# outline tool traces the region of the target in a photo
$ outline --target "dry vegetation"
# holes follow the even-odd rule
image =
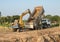
[[[3,30],[1,26],[0,33],[1,31],[0,36],[0,42],[60,42],[60,27],[55,27],[42,30],[35,30],[31,31],[19,32],[12,32],[12,30],[7,28],[4,29],[3,27]],[[4,32],[4,30],[5,30],[5,31]],[[3,31],[3,32],[2,33],[2,31]]]
[[[0,26],[0,32],[12,32],[12,28],[11,28],[7,27],[9,28]]]

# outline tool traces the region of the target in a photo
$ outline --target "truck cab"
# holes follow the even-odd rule
[[[42,26],[43,28],[47,28],[51,27],[51,21],[48,19],[42,19],[41,23],[42,21]]]

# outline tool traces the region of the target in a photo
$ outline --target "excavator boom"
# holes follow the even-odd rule
[[[20,15],[19,23],[21,28],[22,27],[23,28],[24,27],[24,23],[22,19],[24,15],[25,16],[28,12],[31,16],[31,13],[29,9],[25,11]]]

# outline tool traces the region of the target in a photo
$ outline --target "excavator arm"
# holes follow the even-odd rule
[[[29,9],[27,10],[20,15],[20,19],[19,20],[20,27],[24,28],[24,23],[22,19],[23,17],[24,16],[29,13],[30,16],[31,14],[31,13]]]

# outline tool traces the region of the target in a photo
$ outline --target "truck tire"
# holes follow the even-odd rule
[[[33,30],[37,30],[37,28],[38,27],[34,26]]]
[[[23,32],[24,28],[20,27],[19,28],[19,32]]]
[[[50,25],[50,24],[48,24],[48,28],[52,27]]]
[[[17,32],[17,28],[13,28],[13,32]]]

